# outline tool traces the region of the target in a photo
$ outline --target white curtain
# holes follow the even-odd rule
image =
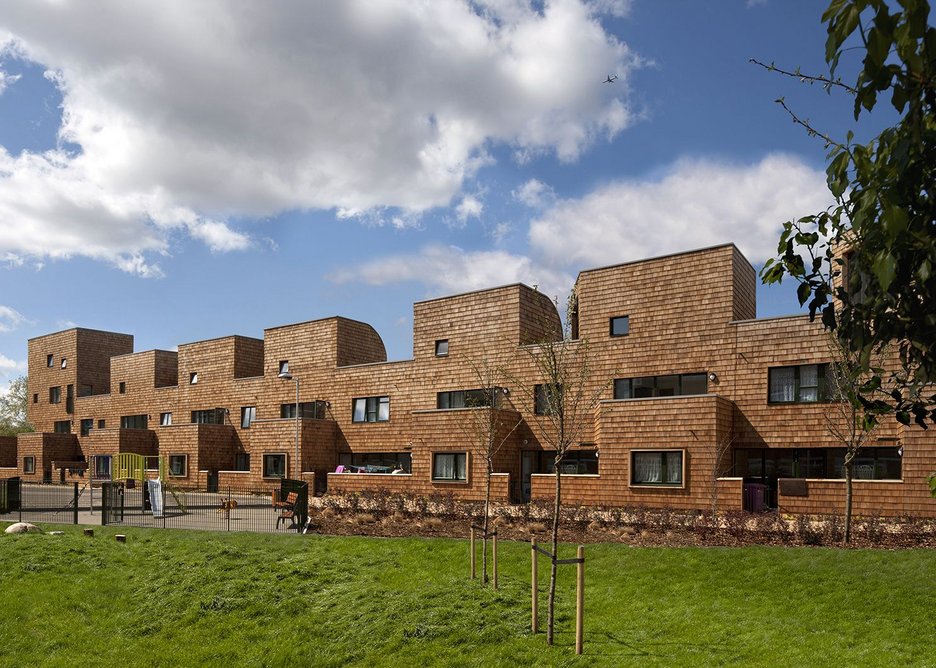
[[[634,482],[639,483],[655,483],[662,482],[662,457],[660,453],[643,453],[639,452],[634,454]]]
[[[666,477],[666,482],[671,483],[681,483],[682,465],[682,457],[681,453],[671,452],[666,455],[667,472]]]
[[[818,401],[818,365],[806,365],[800,367],[800,401]]]
[[[773,402],[790,402],[794,401],[794,368],[776,368],[771,370],[770,375],[769,399]]]

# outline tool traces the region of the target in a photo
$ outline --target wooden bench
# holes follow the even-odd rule
[[[298,492],[290,492],[285,501],[278,501],[274,503],[274,507],[280,512],[277,518],[276,528],[278,529],[281,523],[286,520],[290,520],[290,528],[295,527],[297,523],[296,503],[298,499]]]

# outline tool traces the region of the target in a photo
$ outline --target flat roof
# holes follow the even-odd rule
[[[670,258],[701,253],[730,247],[737,251],[738,253],[753,270],[753,266],[736,245],[732,242],[721,244],[651,257],[582,270],[579,272],[578,277],[586,273],[645,263],[658,261]]]
[[[56,335],[72,331],[80,331],[96,333],[100,333],[125,337],[133,338],[133,334],[128,334],[117,332],[81,327],[72,327],[66,329],[29,338],[27,341],[31,341]]]

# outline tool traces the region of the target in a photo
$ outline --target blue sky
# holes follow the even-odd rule
[[[838,137],[855,128],[861,137],[889,118],[872,118],[868,127],[851,128],[850,101],[751,65],[750,57],[821,73],[825,34],[819,18],[825,2],[788,0],[526,2],[511,0],[413,2],[225,3],[94,3],[13,0],[0,7],[0,383],[25,372],[27,338],[77,325],[133,334],[138,351],[235,333],[261,337],[263,328],[338,314],[371,323],[383,337],[390,359],[408,358],[412,351],[412,301],[522,280],[562,299],[580,269],[734,241],[758,269],[773,251],[783,221],[821,209],[830,203],[824,182],[824,146],[795,126],[774,101],[779,96],[818,127]],[[758,289],[759,317],[798,312],[793,290],[788,286]]]

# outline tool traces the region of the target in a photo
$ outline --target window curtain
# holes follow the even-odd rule
[[[354,404],[353,421],[356,422],[363,422],[365,419],[366,403],[366,399],[362,398],[355,400]]]
[[[790,402],[794,401],[794,380],[795,368],[776,368],[771,370],[770,377],[769,399],[773,402]]]
[[[671,483],[681,483],[682,465],[682,457],[681,453],[675,452],[666,453],[666,482]]]
[[[389,421],[389,397],[382,397],[379,399],[379,403],[377,419],[379,421]]]
[[[818,401],[818,365],[806,365],[800,367],[800,401]]]
[[[455,479],[455,456],[450,454],[437,454],[435,462],[435,473],[434,477],[440,479]]]
[[[660,453],[641,453],[639,452],[634,454],[634,482],[641,483],[657,483],[662,482],[662,457]]]

